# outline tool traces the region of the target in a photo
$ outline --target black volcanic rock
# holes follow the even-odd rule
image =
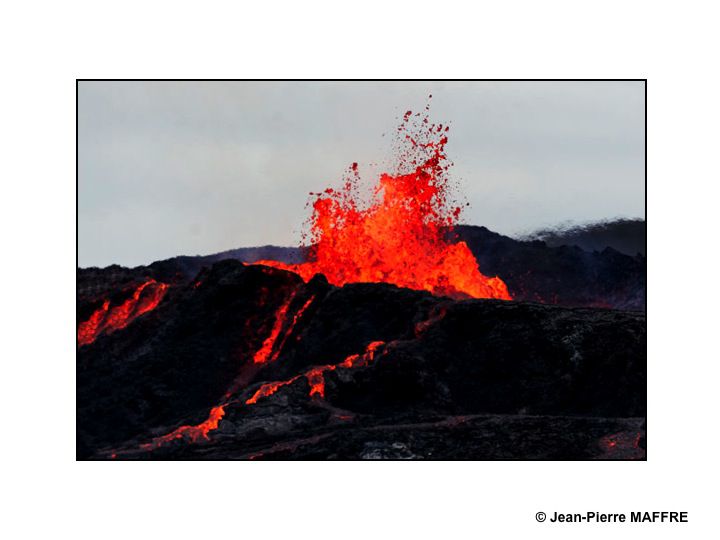
[[[519,241],[497,234],[483,227],[467,226],[457,226],[453,234],[459,239],[466,242],[476,258],[481,272],[487,275],[498,275],[503,279],[514,299],[532,301],[566,306],[599,307],[632,310],[645,310],[646,261],[643,255],[629,256],[608,247],[601,251],[588,252],[579,247],[564,245],[550,248],[544,241]]]
[[[112,444],[147,430],[148,426],[175,422],[213,404],[225,392],[252,350],[260,347],[273,322],[274,314],[289,293],[303,283],[297,275],[260,266],[245,266],[236,261],[223,261],[204,273],[200,287],[189,284],[172,287],[157,309],[140,317],[123,330],[100,336],[93,344],[81,346],[78,353],[78,432],[87,447],[94,441]]]
[[[236,260],[248,263],[254,263],[260,260],[274,260],[290,264],[304,262],[306,252],[304,248],[268,246],[240,248],[203,256],[179,256],[153,263],[148,267],[158,278],[167,280],[179,277],[189,279],[193,277],[204,268],[224,260]]]
[[[306,284],[294,273],[227,260],[219,262],[190,278],[171,264],[134,269],[80,270],[78,281],[78,312],[86,313],[107,294],[125,295],[134,284],[146,278],[175,277],[160,305],[123,328],[77,350],[78,457],[223,459],[257,457],[282,458],[535,458],[642,457],[646,390],[645,316],[641,313],[603,309],[567,308],[531,303],[482,300],[453,300],[384,284],[350,284],[338,289],[319,276]],[[171,441],[152,450],[140,446],[182,425],[203,423],[211,408],[223,404],[225,416],[206,442]],[[274,329],[284,305],[287,310],[275,346],[278,358],[259,366],[252,359]],[[308,371],[315,366],[334,366],[323,371],[324,397],[312,395]],[[381,341],[372,360],[350,367],[339,366],[346,358],[364,353],[370,343]],[[275,392],[248,406],[245,402],[268,382],[282,382]]]
[[[617,219],[609,221],[605,221],[580,225],[539,230],[529,235],[528,239],[543,240],[549,247],[556,247],[564,245],[577,246],[586,251],[602,251],[608,247],[627,255],[634,256],[638,254],[645,256],[646,252],[646,223],[644,219]]]
[[[211,444],[179,445],[162,449],[153,457],[167,459],[263,459],[267,460],[384,459],[498,460],[641,459],[645,457],[644,438],[644,420],[640,418],[603,418],[568,416],[488,415],[464,415],[440,417],[388,417],[381,423],[375,423],[366,418],[356,417],[342,421],[328,422],[323,426],[304,425],[297,423],[281,437],[248,439],[239,444],[236,435],[225,431],[216,435]],[[136,454],[136,458],[148,458],[152,456]]]
[[[523,304],[512,302],[471,300],[444,305],[446,314],[429,327],[421,337],[392,343],[375,363],[365,370],[353,369],[351,384],[339,384],[337,395],[328,389],[328,400],[344,408],[361,410],[366,403],[375,410],[381,407],[404,409],[409,403],[450,414],[498,413],[515,414],[581,414],[591,416],[642,416],[645,411],[645,375],[644,316],[624,312],[553,308],[537,304]]]

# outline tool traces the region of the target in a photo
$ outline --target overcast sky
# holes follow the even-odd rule
[[[464,223],[480,225],[511,236],[568,221],[579,223],[617,217],[644,217],[644,85],[640,82],[186,82],[80,82],[79,87],[79,266],[138,265],[178,255],[208,254],[237,247],[269,244],[297,245],[307,212],[308,192],[338,185],[347,166],[358,161],[361,176],[374,175],[391,160],[392,133],[405,110],[421,110],[432,93],[431,121],[451,124],[447,154],[455,164],[451,170],[471,206],[464,212]]]

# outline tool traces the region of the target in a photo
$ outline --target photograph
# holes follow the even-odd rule
[[[6,414],[1,464],[5,500],[0,536],[13,540],[241,539],[426,540],[703,539],[720,537],[714,490],[720,479],[712,451],[719,444],[714,422],[720,365],[716,360],[716,145],[720,116],[717,18],[710,3],[473,1],[236,2],[41,0],[4,6],[0,39],[6,52],[2,107],[3,338],[1,398]]]
[[[646,79],[483,79],[423,80],[77,79],[76,460],[235,460],[646,461],[648,454],[647,415]]]

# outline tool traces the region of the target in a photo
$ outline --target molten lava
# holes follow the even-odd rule
[[[295,293],[293,293],[278,310],[275,315],[275,320],[269,336],[265,339],[262,345],[254,355],[253,359],[254,363],[259,364],[275,361],[279,355],[287,339],[292,332],[296,324],[313,300],[314,296],[310,297],[294,316],[291,322],[279,343],[279,346],[275,346],[280,336],[280,333],[286,321],[288,309],[295,297]]]
[[[367,345],[364,354],[354,354],[349,356],[339,364],[334,365],[330,364],[311,368],[303,375],[298,375],[284,381],[276,381],[263,384],[258,389],[244,404],[251,405],[257,403],[260,398],[271,396],[281,388],[291,384],[303,376],[306,378],[310,387],[309,396],[311,397],[317,395],[323,399],[325,395],[324,372],[333,371],[339,367],[346,368],[351,368],[365,366],[369,364],[375,357],[376,351],[380,347],[386,344],[381,341],[374,341]]]
[[[304,376],[310,388],[308,393],[309,397],[325,398],[325,373],[340,368],[349,369],[368,366],[377,357],[379,349],[392,345],[382,341],[373,341],[366,346],[363,353],[349,355],[339,364],[329,364],[312,367],[302,374],[296,375],[287,380],[267,382],[260,385],[251,397],[242,402],[246,406],[255,405],[260,399],[272,396],[281,388],[292,384]],[[151,451],[177,440],[183,440],[194,443],[209,439],[209,433],[217,429],[225,413],[225,408],[238,403],[237,399],[231,399],[239,386],[235,381],[225,394],[222,404],[212,408],[206,420],[198,425],[183,425],[167,434],[155,438],[150,442],[139,445],[141,449]],[[277,310],[273,327],[269,335],[253,358],[257,359],[260,352],[265,351],[262,356],[264,364],[268,358],[275,359],[300,318],[314,299],[312,295],[297,311],[286,331],[279,347],[275,350],[275,345],[282,329],[290,306],[297,293],[293,292],[290,296]],[[445,316],[446,312],[444,307],[431,312],[427,320],[416,325],[416,333],[425,331],[427,327]]]
[[[386,344],[382,341],[374,341],[367,346],[365,351],[362,355],[356,354],[348,356],[343,362],[337,365],[327,365],[313,368],[305,374],[311,387],[309,394],[310,397],[317,395],[323,399],[325,396],[324,372],[333,371],[339,367],[348,368],[367,366],[375,358],[375,354],[378,348]]]
[[[271,358],[275,344],[279,336],[286,318],[288,309],[290,304],[294,298],[294,292],[280,307],[276,313],[274,322],[270,333],[261,346],[254,355],[253,360],[255,364],[260,364],[268,362]]]
[[[294,271],[307,282],[316,274],[323,273],[330,283],[339,286],[355,282],[381,282],[458,298],[466,297],[512,299],[505,284],[499,277],[489,277],[481,274],[476,260],[466,243],[451,241],[453,227],[458,223],[462,208],[452,201],[452,187],[446,174],[448,167],[445,149],[448,127],[428,123],[427,108],[424,115],[407,112],[398,131],[406,148],[400,152],[398,171],[394,174],[382,173],[367,202],[360,195],[360,180],[357,164],[353,164],[342,188],[338,190],[329,188],[315,197],[310,224],[310,245],[308,262],[296,265],[267,260],[256,263]],[[381,340],[369,343],[363,353],[350,355],[340,363],[316,366],[287,380],[263,383],[242,405],[251,406],[303,377],[307,380],[310,397],[325,398],[325,374],[336,369],[366,366],[376,358],[379,348],[389,346]],[[269,333],[253,356],[252,365],[260,366],[276,360],[297,323],[314,298],[310,296],[290,320],[289,313],[297,292],[293,292],[277,310]],[[239,379],[227,389],[222,404],[211,409],[207,420],[197,425],[184,425],[142,447],[151,450],[179,438],[195,442],[208,439],[209,432],[217,429],[227,407],[238,402],[231,399],[241,385]],[[114,312],[107,301],[81,329],[93,338],[107,328]],[[440,308],[414,328],[418,337],[433,323],[445,316],[445,308]],[[141,288],[134,296],[136,303],[141,293]],[[408,125],[417,131],[411,134]]]
[[[275,312],[273,324],[268,336],[253,356],[253,364],[262,364],[276,360],[288,338],[292,333],[296,325],[315,297],[311,296],[297,311],[280,339],[281,333],[286,324],[289,308],[295,298],[297,291],[293,291]],[[225,414],[225,408],[231,403],[230,399],[236,391],[241,380],[239,379],[231,384],[224,396],[224,402],[210,410],[208,417],[204,422],[196,425],[183,425],[165,435],[154,438],[150,443],[143,444],[139,447],[145,450],[153,450],[173,441],[181,439],[194,443],[204,440],[209,440],[209,433],[217,429],[221,420]],[[261,397],[272,395],[279,387],[290,384],[299,378],[298,376],[288,381],[264,384],[246,404],[253,404]]]
[[[445,149],[448,127],[428,123],[427,108],[424,115],[416,114],[411,124],[411,111],[407,112],[398,131],[407,148],[400,153],[400,163],[397,174],[382,174],[368,202],[362,201],[357,164],[353,164],[341,190],[329,188],[316,196],[310,221],[310,249],[307,263],[289,264],[267,260],[258,263],[294,271],[307,281],[318,273],[324,274],[330,283],[340,286],[354,282],[381,282],[456,297],[512,299],[505,284],[499,277],[487,277],[479,271],[477,261],[465,242],[451,243],[452,227],[458,223],[462,207],[451,202],[452,187],[446,174],[448,167]]]
[[[167,291],[169,285],[150,279],[136,288],[131,297],[118,306],[110,307],[110,300],[105,300],[102,306],[93,313],[88,320],[80,324],[78,328],[78,345],[84,345],[92,343],[102,333],[110,333],[126,327],[132,321],[143,314],[156,308]]]
[[[280,388],[288,385],[299,379],[300,376],[296,376],[288,380],[266,383],[265,383],[254,393],[252,397],[248,399],[245,403],[249,405],[255,404],[260,398],[267,397],[272,395]]]
[[[150,443],[142,444],[141,448],[148,450],[155,449],[174,440],[185,439],[191,442],[196,443],[201,440],[209,440],[208,433],[218,428],[220,421],[225,414],[224,405],[220,405],[212,408],[206,420],[198,425],[185,425],[181,426],[170,433],[156,438]]]

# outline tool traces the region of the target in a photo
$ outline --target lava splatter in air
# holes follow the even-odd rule
[[[352,166],[340,190],[329,188],[314,197],[310,221],[308,262],[300,264],[287,264],[277,261],[265,260],[257,263],[294,271],[307,281],[318,273],[324,274],[330,283],[340,286],[353,282],[383,282],[458,298],[462,297],[511,299],[506,284],[498,277],[487,277],[480,272],[477,261],[465,242],[451,242],[452,230],[458,222],[463,207],[452,199],[454,188],[447,173],[450,165],[445,152],[449,127],[430,123],[428,116],[429,105],[423,113],[406,112],[398,131],[399,140],[397,173],[393,174],[382,173],[367,202],[360,195],[360,178],[356,162]]]

